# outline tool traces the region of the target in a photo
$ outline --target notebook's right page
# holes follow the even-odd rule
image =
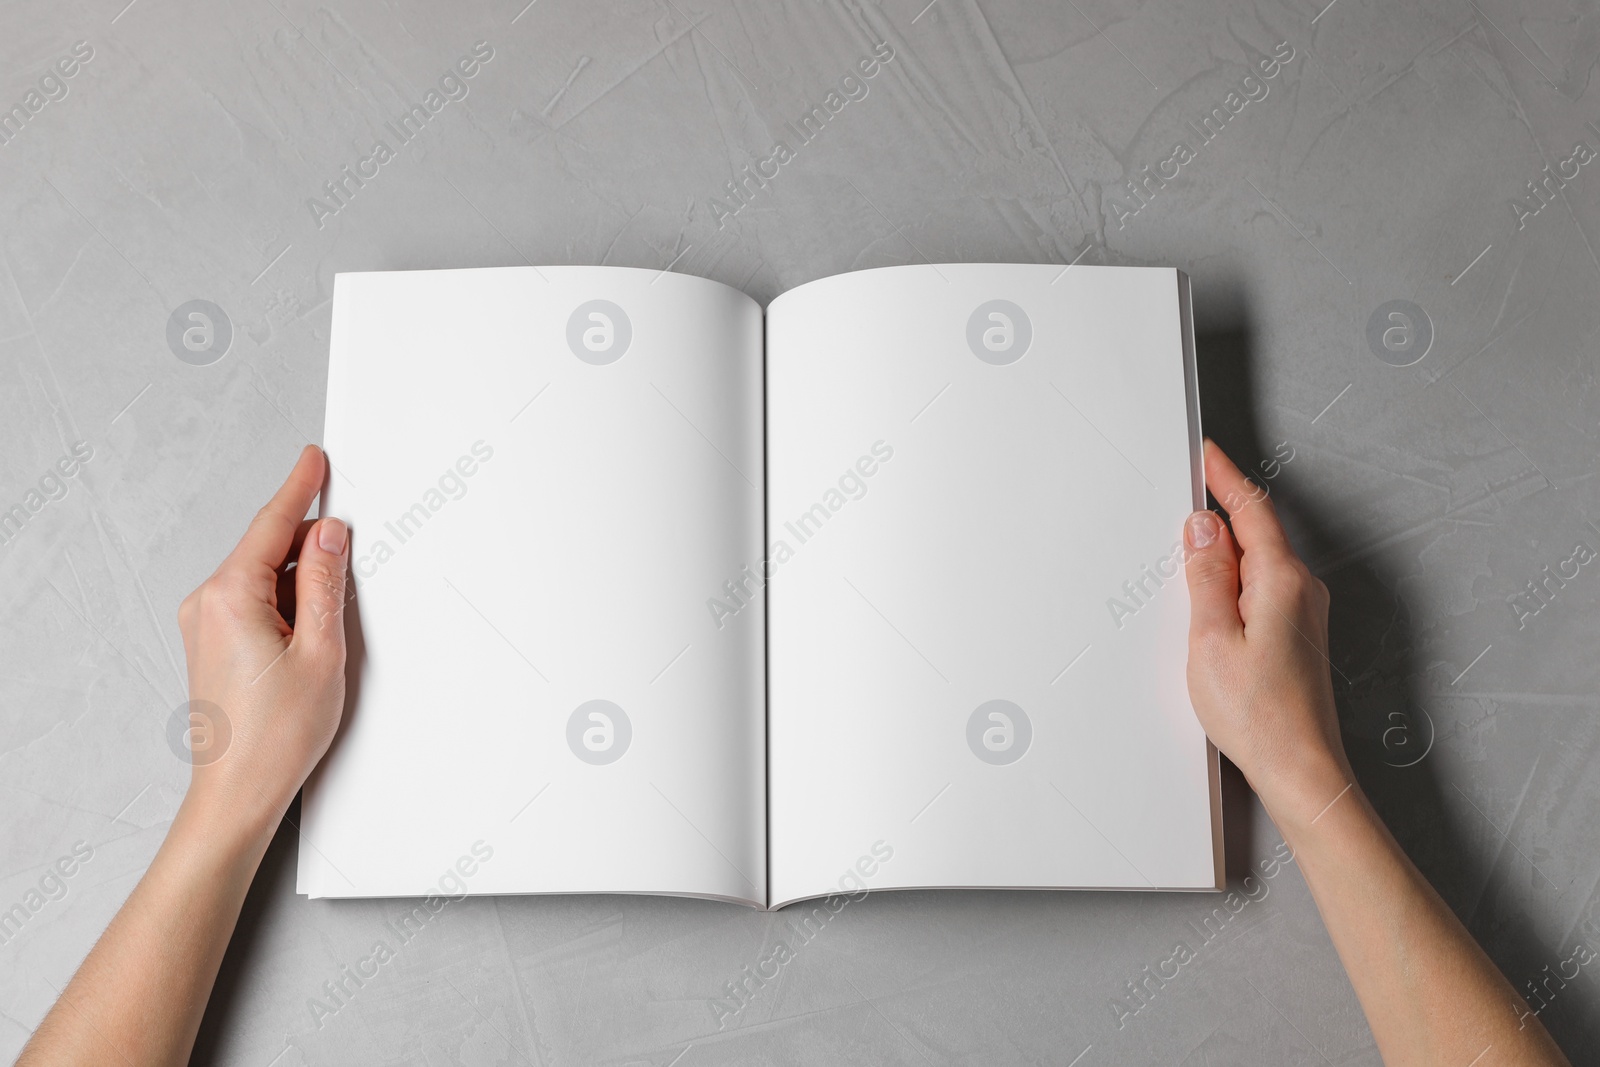
[[[1187,278],[1175,269],[943,264],[869,270],[820,280],[783,294],[767,310],[770,868],[774,904],[845,890],[940,886],[1165,889],[1216,889],[1223,879],[1217,761],[1189,706],[1185,683],[1188,598],[1180,561],[1182,520],[1204,500]]]

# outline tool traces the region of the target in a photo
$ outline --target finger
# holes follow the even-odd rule
[[[1242,634],[1244,627],[1239,611],[1239,585],[1238,558],[1234,543],[1224,523],[1215,513],[1205,510],[1192,513],[1183,527],[1186,552],[1185,574],[1190,594],[1190,640],[1205,636]]]
[[[1239,550],[1247,554],[1257,550],[1272,554],[1293,552],[1265,489],[1248,479],[1214,442],[1206,438],[1204,454],[1207,488],[1228,513]]]
[[[302,547],[295,569],[295,586],[296,616],[291,646],[315,656],[343,656],[345,644],[343,620],[349,538],[347,525],[339,519],[327,518],[318,521]]]
[[[289,559],[296,531],[322,486],[325,472],[325,459],[320,449],[308,445],[302,452],[283,485],[255,517],[224,565],[259,570],[275,571]]]
[[[283,563],[281,566],[286,568],[289,561],[297,559],[301,549],[308,534],[318,520],[310,518],[304,518],[298,523]]]
[[[274,605],[282,616],[292,624],[294,605],[294,562],[298,557],[307,535],[318,520],[309,518],[301,521],[295,532],[288,550],[286,562],[277,569],[276,576]]]

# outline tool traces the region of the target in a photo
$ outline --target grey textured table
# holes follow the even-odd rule
[[[175,614],[321,425],[332,277],[336,271],[561,262],[663,267],[724,280],[763,300],[820,275],[880,265],[947,259],[1180,265],[1194,276],[1206,428],[1274,492],[1299,547],[1332,590],[1334,687],[1359,776],[1412,856],[1544,1019],[1576,1060],[1600,1045],[1596,976],[1569,963],[1580,941],[1598,944],[1600,771],[1596,344],[1600,150],[1600,13],[1559,0],[1175,2],[972,0],[423,3],[12,0],[1,15],[0,122],[0,508],[24,507],[0,548],[4,662],[0,674],[0,908],[23,910],[0,935],[0,1050],[14,1055],[153,855],[188,780],[165,735],[185,687]],[[452,905],[354,994],[333,1002],[324,988],[385,937],[401,902],[308,902],[293,894],[294,830],[280,832],[252,893],[200,1037],[197,1061],[237,1064],[1078,1064],[1376,1064],[1379,1056],[1296,868],[1261,868],[1279,838],[1236,776],[1228,780],[1230,875],[1254,874],[1247,906],[1208,923],[1218,900],[1183,894],[891,893],[852,905],[720,1029],[716,1000],[785,933],[785,917],[707,903],[619,897],[474,899]],[[169,317],[195,299],[222,309],[213,335],[169,342]],[[58,888],[45,869],[75,848],[90,854]],[[1153,974],[1181,940],[1195,951],[1173,978]],[[866,79],[857,65],[882,41],[893,51]]]

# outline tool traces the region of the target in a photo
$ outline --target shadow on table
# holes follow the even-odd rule
[[[1426,674],[1419,662],[1416,628],[1398,591],[1398,578],[1379,553],[1353,554],[1382,531],[1368,530],[1298,485],[1296,468],[1289,466],[1267,484],[1294,546],[1331,589],[1331,667],[1343,735],[1358,780],[1409,856],[1519,991],[1547,965],[1560,961],[1559,932],[1541,933],[1527,916],[1492,859],[1482,858],[1467,842],[1486,840],[1485,828],[1461,824],[1471,807],[1445,795],[1455,789],[1438,778]],[[1322,433],[1309,426],[1287,442],[1263,437],[1257,421],[1256,368],[1261,360],[1241,284],[1228,281],[1196,296],[1196,335],[1204,430],[1247,472],[1262,482],[1262,465],[1278,454],[1279,444],[1310,452]],[[292,892],[299,810],[298,800],[271,844],[243,908],[196,1041],[192,1063],[218,1062],[226,1052],[225,1034],[241,1029],[232,1024],[267,919],[299,902],[275,899]],[[1253,840],[1275,833],[1252,824],[1259,811],[1241,774],[1225,761],[1222,777],[1229,881],[1234,884],[1251,871]],[[1600,1046],[1600,1022],[1559,1011],[1543,1016],[1559,1043],[1570,1049]],[[1081,906],[1077,894],[1042,895],[1063,909]],[[360,644],[351,643],[352,665],[360,666]],[[991,899],[1014,905],[1016,897],[991,893]],[[359,640],[357,604],[349,612]],[[525,901],[519,907],[551,906]]]
[[[273,899],[293,890],[298,834],[294,827],[300,823],[300,802],[298,797],[291,805],[266,852],[241,909],[241,913],[223,959],[195,1041],[189,1063],[197,1065],[231,1062],[228,1039],[249,1029],[234,1017],[247,998],[241,996],[244,985],[261,974],[262,934],[268,916],[285,912],[284,901]]]
[[[306,903],[294,893],[302,811],[301,796],[297,796],[286,812],[254,878],[220,968],[191,1056],[191,1064],[207,1064],[228,1061],[224,1034],[237,1033],[243,1028],[229,1025],[239,1003],[240,983],[249,976],[253,957],[257,950],[262,929],[272,915],[293,911],[293,905]],[[331,754],[348,734],[360,688],[366,654],[361,622],[359,597],[352,580],[345,606],[346,647],[346,704],[339,730],[328,749]],[[288,901],[281,899],[287,891]]]
[[[1311,486],[1298,485],[1295,467],[1271,465],[1281,446],[1310,452],[1327,434],[1307,425],[1288,439],[1263,437],[1257,421],[1256,367],[1271,354],[1258,352],[1246,300],[1238,285],[1224,285],[1221,290],[1196,297],[1196,342],[1204,429],[1247,475],[1268,488],[1294,547],[1330,589],[1330,665],[1345,745],[1360,784],[1399,843],[1519,992],[1548,965],[1566,958],[1559,950],[1562,931],[1539,931],[1507,877],[1512,870],[1499,859],[1504,849],[1486,853],[1470,844],[1499,836],[1499,831],[1469,824],[1481,817],[1439,773],[1434,731],[1447,726],[1427,708],[1430,687],[1420,654],[1417,629],[1399,592],[1399,575],[1388,568],[1382,552],[1358,552],[1384,532],[1363,528],[1353,517],[1316,498]],[[1245,838],[1244,856],[1229,848],[1230,881],[1248,872],[1248,835],[1231,832],[1256,812],[1242,775],[1224,773],[1225,810],[1232,839]],[[1600,1046],[1600,1022],[1555,1010],[1542,1016],[1557,1041],[1568,1049]]]

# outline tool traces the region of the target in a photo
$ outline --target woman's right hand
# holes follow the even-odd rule
[[[1195,512],[1185,523],[1186,571],[1191,600],[1188,681],[1192,705],[1208,736],[1244,773],[1289,845],[1359,998],[1385,1064],[1510,1064],[1558,1067],[1567,1063],[1536,1017],[1396,843],[1358,786],[1343,749],[1331,684],[1328,650],[1328,591],[1293,552],[1264,489],[1251,483],[1211,440],[1206,441],[1204,458],[1208,488],[1230,515],[1233,534],[1212,511]]]
[[[1204,457],[1208,488],[1230,515],[1233,534],[1213,511],[1195,511],[1185,523],[1186,575],[1192,604],[1187,675],[1191,702],[1208,737],[1243,772],[1274,818],[1302,823],[1315,818],[1355,781],[1342,746],[1332,691],[1328,650],[1328,591],[1292,550],[1266,491],[1248,480],[1213,441],[1206,439]]]

